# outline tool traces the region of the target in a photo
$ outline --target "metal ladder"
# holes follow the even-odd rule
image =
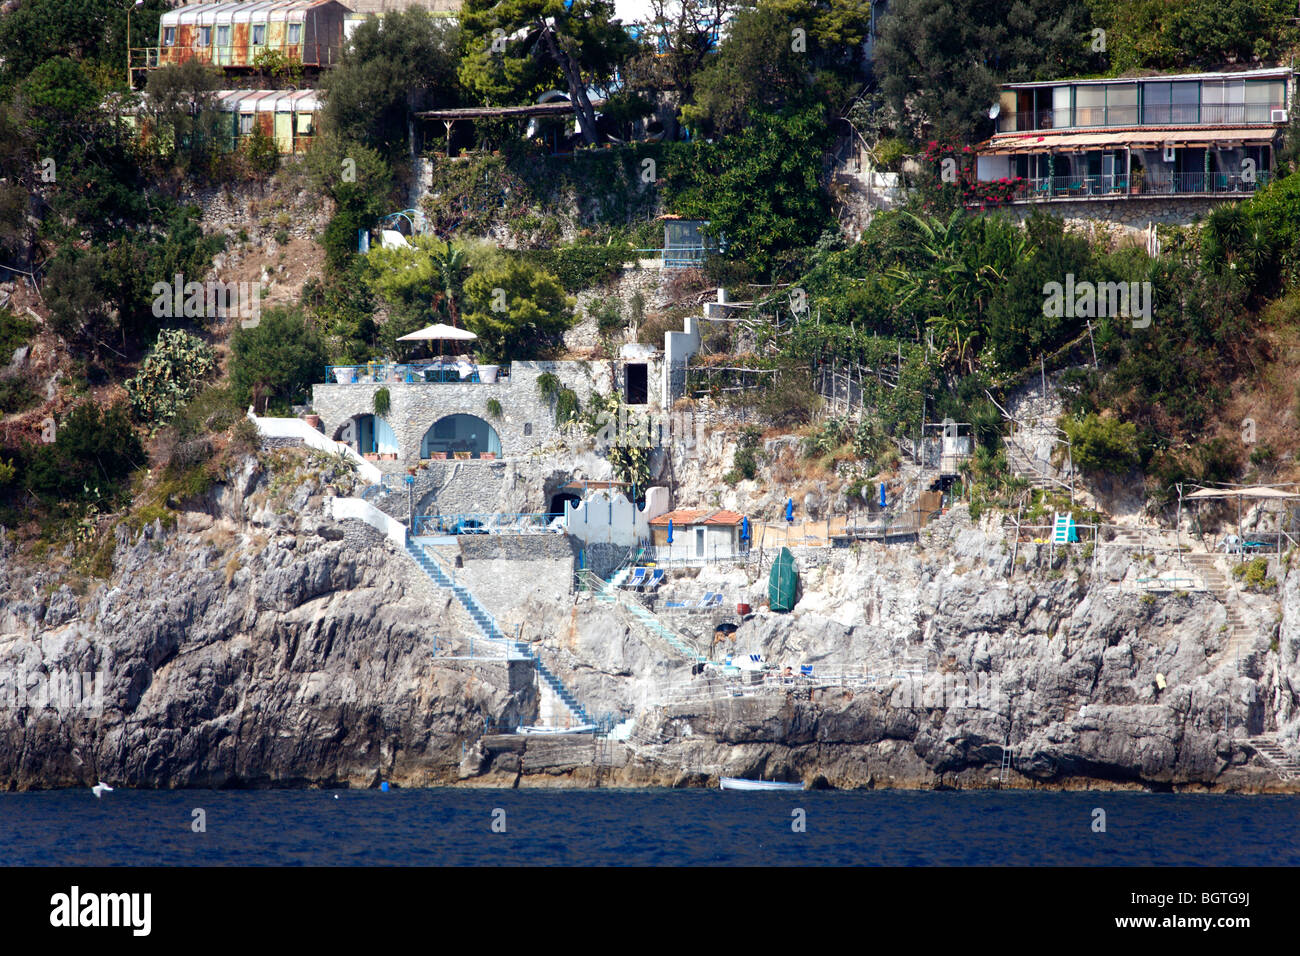
[[[999,790],[1004,789],[1007,777],[1012,768],[1013,758],[1013,752],[1009,746],[1003,745],[1002,752],[1001,765],[999,775]]]

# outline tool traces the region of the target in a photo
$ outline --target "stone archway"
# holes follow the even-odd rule
[[[502,453],[500,439],[494,428],[487,422],[477,416],[464,413],[459,413],[441,417],[426,431],[421,441],[420,458],[444,458],[451,454],[468,452],[472,458],[491,457],[500,457]]]

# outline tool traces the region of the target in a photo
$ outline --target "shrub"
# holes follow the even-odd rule
[[[575,419],[579,411],[579,402],[576,393],[568,388],[561,388],[557,394],[555,400],[555,417],[557,425],[563,425]]]
[[[550,399],[554,399],[558,393],[559,389],[559,381],[556,375],[547,371],[538,376],[536,380],[536,386],[540,395],[544,398]]]
[[[495,419],[501,419],[503,412],[502,406],[498,400],[494,398],[489,398],[486,404],[486,410],[489,417]]]
[[[51,506],[67,507],[98,499],[111,499],[123,490],[125,478],[145,460],[142,446],[132,426],[125,406],[117,405],[107,408],[91,402],[75,407],[57,431],[55,442],[35,448],[27,478],[29,489]]]
[[[41,396],[35,381],[29,374],[21,373],[0,378],[0,414],[10,414],[23,411],[40,402]]]
[[[373,406],[374,414],[381,417],[386,416],[389,412],[391,408],[391,395],[387,387],[381,387],[374,393],[373,400]]]
[[[1121,474],[1136,466],[1139,460],[1136,429],[1134,424],[1090,413],[1082,418],[1072,417],[1064,419],[1064,428],[1071,443],[1071,452],[1074,463],[1078,468],[1088,471]]]
[[[217,370],[217,364],[212,349],[196,337],[178,329],[160,331],[153,348],[142,364],[137,375],[125,382],[133,413],[137,420],[155,428],[171,419],[183,404],[195,395],[205,380]]]
[[[756,478],[758,466],[757,450],[761,440],[761,429],[751,426],[745,428],[738,439],[733,457],[733,466],[723,477],[723,481],[733,486],[741,480],[752,480]]]
[[[478,335],[478,347],[490,361],[532,357],[548,352],[559,344],[563,332],[571,327],[573,302],[550,274],[527,262],[509,261],[500,266],[490,266],[474,273],[464,284],[466,326]]]
[[[0,364],[9,362],[15,350],[30,341],[36,331],[35,323],[25,318],[15,315],[6,308],[0,308]]]
[[[621,273],[625,263],[635,261],[636,255],[627,244],[602,246],[578,245],[513,252],[514,256],[532,263],[554,276],[566,292],[572,294],[601,284],[617,278]]]
[[[234,398],[244,408],[250,403],[262,407],[288,404],[303,394],[322,372],[326,359],[325,350],[318,336],[298,309],[271,308],[263,311],[258,326],[237,328],[231,342],[230,380]]]
[[[1233,575],[1242,581],[1249,590],[1272,590],[1276,585],[1276,579],[1268,575],[1268,560],[1263,557],[1256,557],[1250,561],[1240,564],[1233,568]]]

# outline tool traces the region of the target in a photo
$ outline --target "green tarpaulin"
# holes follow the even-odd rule
[[[795,568],[793,555],[788,548],[783,547],[773,564],[769,580],[769,606],[772,611],[787,612],[793,609],[795,603],[798,584],[798,576]]]

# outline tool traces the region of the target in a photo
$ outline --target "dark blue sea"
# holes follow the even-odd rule
[[[447,788],[391,791],[113,791],[98,800],[87,790],[0,794],[0,859],[7,865],[118,866],[225,865],[883,865],[1300,866],[1300,796],[1179,795],[1136,793],[827,791],[786,794],[685,790],[473,790]]]

